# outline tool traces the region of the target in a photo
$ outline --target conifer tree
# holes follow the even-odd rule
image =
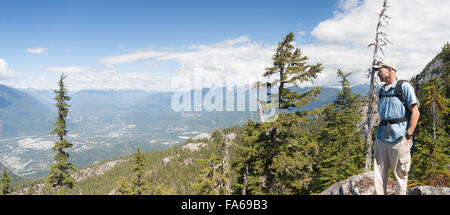
[[[440,79],[431,78],[427,82],[422,84],[423,92],[419,95],[419,99],[424,102],[421,108],[421,118],[416,129],[416,134],[414,137],[418,150],[412,157],[411,178],[413,185],[449,186],[450,178],[450,171],[448,167],[450,160],[449,150],[450,146],[450,138],[447,131],[449,122],[448,119],[448,98],[443,88],[444,84]]]
[[[118,195],[131,195],[132,191],[130,185],[127,181],[125,177],[120,177],[118,181],[117,182],[116,189],[115,193]]]
[[[145,158],[143,153],[141,152],[139,146],[134,156],[134,164],[131,169],[132,175],[131,188],[133,196],[134,195],[142,195],[147,193],[148,189],[148,179],[147,175],[145,171]]]
[[[284,37],[283,41],[279,42],[275,53],[272,58],[273,60],[273,66],[266,68],[266,72],[264,73],[264,77],[270,77],[277,74],[279,85],[278,99],[279,103],[279,109],[287,109],[295,107],[300,107],[306,104],[309,104],[319,93],[320,95],[321,88],[315,87],[305,93],[301,93],[290,89],[287,87],[297,86],[301,83],[308,81],[312,82],[323,69],[322,64],[318,63],[314,65],[307,65],[308,57],[303,55],[299,48],[294,49],[295,36],[292,32]]]
[[[265,170],[266,185],[268,189],[268,194],[277,194],[281,195],[290,194],[309,194],[313,185],[313,168],[318,155],[318,143],[312,133],[308,131],[299,132],[299,128],[307,124],[301,123],[304,119],[294,114],[282,113],[277,121],[268,123],[261,126],[264,132],[262,138],[265,139],[263,145],[265,154],[264,157],[266,162],[264,166]]]
[[[6,169],[3,169],[1,180],[0,193],[0,195],[7,195],[11,193],[12,192],[12,188],[10,184],[11,182],[11,178],[12,177],[8,176]]]
[[[66,77],[63,73],[60,77],[58,84],[60,89],[54,91],[56,95],[54,98],[56,101],[56,106],[58,110],[57,120],[52,124],[56,126],[49,134],[55,135],[56,134],[59,139],[52,148],[55,154],[53,158],[54,162],[50,166],[48,175],[47,180],[47,185],[50,188],[60,188],[58,187],[72,188],[76,182],[74,178],[71,176],[71,172],[75,171],[75,168],[73,164],[68,162],[69,154],[64,150],[71,148],[72,144],[68,142],[65,138],[67,133],[66,126],[66,118],[68,114],[68,107],[70,107],[66,102],[72,99],[67,95],[68,93],[64,83]]]
[[[221,152],[219,156],[214,155],[207,159],[202,159],[198,160],[198,165],[203,167],[200,174],[191,185],[192,189],[195,194],[220,195],[228,195],[232,193],[231,188],[230,156],[229,149],[232,144],[232,140],[230,136],[226,134],[226,131],[219,129],[213,132],[212,137],[214,139],[214,143],[221,148]]]
[[[361,134],[357,129],[362,117],[359,110],[361,106],[362,100],[359,95],[355,95],[351,89],[350,84],[347,78],[351,73],[344,74],[339,68],[338,75],[341,79],[341,83],[342,91],[338,93],[336,101],[332,104],[327,106],[324,112],[326,125],[321,129],[319,137],[320,149],[320,153],[318,165],[317,187],[316,188],[319,192],[335,183],[345,179],[362,171],[365,164],[365,142],[361,139]]]
[[[313,81],[323,69],[320,63],[313,65],[307,65],[308,56],[303,56],[299,48],[294,49],[294,33],[289,33],[278,45],[273,58],[273,66],[266,69],[264,77],[269,78],[275,75],[278,80],[271,84],[279,84],[278,93],[279,109],[291,110],[295,107],[299,110],[295,113],[281,113],[275,121],[256,123],[250,121],[244,126],[243,131],[238,137],[238,141],[235,147],[234,154],[233,168],[238,178],[234,185],[235,193],[246,194],[308,194],[313,186],[313,168],[318,155],[318,147],[317,138],[304,126],[313,119],[307,116],[308,111],[300,111],[303,106],[316,99],[321,90],[318,86],[303,94],[296,89],[289,89],[307,81]],[[271,83],[266,83],[269,88]],[[271,97],[272,101],[277,99]]]
[[[254,168],[256,167],[255,162],[257,162],[259,158],[257,144],[260,134],[259,125],[249,119],[246,124],[242,127],[243,130],[241,134],[237,136],[237,140],[238,144],[234,147],[233,154],[235,154],[234,159],[232,162],[232,167],[237,173],[237,182],[234,189],[238,194],[247,195],[252,194],[256,194],[261,193],[261,184],[258,180],[259,176],[255,172]]]
[[[424,89],[426,97],[424,103],[428,108],[432,118],[433,130],[433,142],[435,142],[436,138],[436,130],[440,120],[442,114],[443,115],[444,115],[448,113],[448,101],[442,95],[444,90],[443,85],[444,84],[440,83],[437,79],[429,79]]]
[[[210,157],[212,158],[199,160],[198,163],[201,166],[205,166],[201,171],[201,173],[195,180],[191,185],[195,194],[200,195],[222,195],[227,194],[226,186],[226,182],[227,178],[226,178],[223,166],[222,160],[214,156]]]
[[[304,119],[293,113],[281,113],[276,121],[255,124],[254,122],[250,121],[244,126],[243,131],[238,137],[237,145],[235,145],[233,167],[237,176],[237,181],[234,187],[238,193],[249,195],[274,194],[309,194],[313,185],[313,167],[318,155],[318,144],[314,135],[308,131],[299,131],[305,124],[300,124]]]
[[[174,189],[166,187],[163,183],[159,183],[156,187],[154,192],[151,194],[156,195],[171,195],[175,193]],[[182,194],[181,192],[180,194]]]

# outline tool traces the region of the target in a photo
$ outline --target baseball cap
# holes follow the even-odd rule
[[[392,68],[393,69],[397,72],[397,66],[394,62],[390,61],[378,61],[375,65],[374,67],[373,65],[373,69],[378,69],[384,67]]]

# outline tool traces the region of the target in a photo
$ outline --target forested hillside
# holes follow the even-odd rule
[[[223,149],[222,139],[218,130],[209,135],[199,135],[198,137],[187,140],[186,144],[159,151],[143,152],[145,177],[147,185],[144,194],[195,194],[192,184],[197,176],[201,174],[202,165],[198,164],[204,159],[207,159],[213,156],[220,157]],[[72,189],[63,191],[64,194],[81,194],[85,195],[92,194],[117,194],[116,190],[120,184],[121,179],[131,183],[133,176],[131,169],[135,165],[134,160],[135,156],[133,154],[126,156],[101,162],[79,169],[75,175],[77,183]],[[15,194],[44,194],[45,190],[41,188],[45,182],[45,178],[25,181],[15,183]],[[221,131],[227,134],[239,131],[238,126]]]
[[[346,78],[348,76],[339,71],[344,91],[338,93],[338,98],[335,103],[313,111],[305,111],[301,113],[281,113],[277,121],[261,123],[250,120],[243,126],[214,131],[210,136],[205,135],[190,139],[183,145],[164,150],[144,153],[142,177],[146,179],[142,186],[143,194],[308,194],[317,193],[333,183],[363,171],[364,163],[364,142],[354,132],[361,117],[357,112],[361,105],[360,95],[354,95]],[[136,176],[132,170],[136,163],[136,154],[94,164],[78,170],[75,177],[78,182],[72,189],[63,189],[52,194],[133,194],[133,181]],[[45,178],[16,183],[14,189],[16,194],[46,194],[44,187]],[[335,126],[343,124],[347,126]]]
[[[425,184],[436,186],[443,186],[448,187],[450,184],[450,124],[449,110],[450,94],[450,44],[447,42],[443,47],[441,52],[431,61],[417,77],[412,79],[411,81],[415,87],[420,103],[419,107],[421,114],[415,134],[415,141],[419,150],[412,158],[411,177],[412,185],[416,184],[421,185]]]

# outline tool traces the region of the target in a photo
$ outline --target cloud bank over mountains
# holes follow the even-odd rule
[[[3,78],[3,80],[9,79],[15,77],[15,72],[9,68],[7,62],[3,59],[0,58],[0,82]]]

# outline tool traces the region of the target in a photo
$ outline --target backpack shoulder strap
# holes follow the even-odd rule
[[[404,80],[399,80],[396,85],[395,90],[396,95],[400,101],[401,101],[405,108],[405,110],[407,114],[408,118],[409,118],[410,109],[409,108],[406,103],[406,101],[403,95],[402,86],[403,83],[408,81]]]
[[[403,96],[402,85],[405,81],[406,80],[399,80],[396,85],[395,90],[395,92],[398,98],[399,98],[402,103],[405,103],[405,100]]]

